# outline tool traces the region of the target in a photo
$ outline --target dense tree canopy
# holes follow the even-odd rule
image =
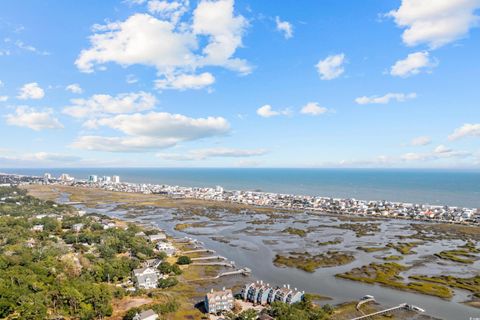
[[[291,305],[280,302],[275,302],[270,306],[272,307],[268,310],[268,314],[278,320],[320,320],[329,319],[331,314],[332,310],[329,305],[322,307],[315,305],[308,297],[301,302],[292,304]]]
[[[112,314],[111,302],[114,296],[122,296],[124,291],[112,285],[125,281],[133,269],[140,265],[141,260],[154,257],[153,246],[142,237],[134,236],[139,228],[113,228],[105,230],[99,221],[105,217],[88,216],[79,217],[73,207],[56,204],[50,201],[43,201],[27,195],[21,189],[0,187],[0,269],[0,318],[7,318],[13,314],[20,319],[45,319],[53,317],[72,317],[82,319],[99,319]],[[72,226],[80,222],[84,227],[78,232],[71,231]],[[36,225],[43,225],[43,231],[31,229]]]

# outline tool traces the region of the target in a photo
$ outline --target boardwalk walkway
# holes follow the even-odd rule
[[[215,251],[210,249],[196,249],[194,250],[184,251],[183,254],[202,253],[215,253]]]
[[[235,266],[234,264],[226,262],[195,262],[190,265],[192,266],[222,266],[232,268],[236,267]]]
[[[351,320],[356,320],[371,319],[376,316],[382,315],[387,313],[392,312],[399,310],[404,309],[408,306],[407,305],[406,303],[403,303],[399,305],[391,308],[386,309],[376,312],[362,316],[354,318]]]
[[[241,269],[233,271],[219,273],[217,276],[212,277],[202,278],[191,280],[188,281],[191,282],[200,281],[211,280],[215,280],[220,278],[221,277],[235,275],[243,275],[247,276],[250,275],[251,271],[252,270],[246,267]]]
[[[195,261],[208,260],[224,260],[224,261],[228,260],[228,259],[222,256],[208,256],[206,257],[201,257],[191,258],[191,261]]]

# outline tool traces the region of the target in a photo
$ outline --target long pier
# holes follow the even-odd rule
[[[370,319],[376,316],[382,315],[387,313],[392,312],[399,310],[404,309],[408,306],[407,305],[406,303],[403,303],[399,305],[391,308],[386,309],[373,313],[358,317],[351,319],[353,320],[357,320]]]
[[[232,268],[236,267],[235,266],[234,264],[226,262],[195,262],[190,265],[192,266],[222,266]]]
[[[205,278],[201,278],[188,281],[190,282],[199,281],[211,280],[215,280],[220,278],[221,277],[235,275],[241,274],[245,276],[246,276],[250,275],[251,271],[252,270],[246,267],[241,269],[233,271],[219,273],[217,276]]]
[[[201,257],[191,258],[191,261],[195,261],[208,260],[228,260],[228,259],[222,256],[208,256],[206,257]]]
[[[184,251],[183,254],[202,253],[215,253],[215,251],[210,249],[196,249],[194,250]]]

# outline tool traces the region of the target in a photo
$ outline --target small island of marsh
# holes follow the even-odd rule
[[[368,253],[382,251],[389,249],[385,247],[371,247],[363,246],[359,246],[355,248],[358,250],[361,250]]]
[[[396,244],[392,243],[388,243],[386,248],[390,248],[394,249],[403,255],[407,255],[416,253],[412,249],[416,247],[421,244],[423,243],[421,242],[400,242]]]
[[[383,264],[372,263],[368,265],[358,268],[356,268],[348,272],[336,275],[337,277],[371,284],[377,284],[401,290],[412,291],[424,294],[436,296],[441,298],[450,299],[453,295],[452,291],[447,287],[431,282],[411,282],[405,283],[403,277],[400,276],[400,273],[409,269],[411,267],[392,262],[388,262]]]
[[[357,237],[372,236],[379,232],[380,232],[380,223],[342,223],[335,227],[342,229],[346,229],[355,232],[356,236]]]
[[[388,255],[390,256],[386,256],[382,258],[383,260],[388,261],[398,261],[403,259],[403,257],[398,255]]]
[[[444,250],[434,255],[437,257],[443,259],[448,260],[459,263],[466,264],[472,264],[479,259],[477,255],[480,251],[475,245],[472,241],[468,241],[465,245],[460,246],[454,250]]]
[[[472,277],[458,277],[445,275],[435,276],[414,275],[409,277],[410,279],[443,285],[452,288],[461,289],[469,291],[473,293],[475,297],[480,298],[480,274]]]
[[[317,241],[316,244],[320,246],[325,246],[330,245],[341,244],[343,240],[340,238],[336,238],[333,240],[323,241]]]
[[[283,255],[277,254],[274,260],[274,264],[278,266],[283,266],[295,268],[303,270],[307,272],[314,272],[316,269],[324,267],[331,267],[343,265],[350,263],[354,260],[354,256],[350,253],[341,252],[337,251],[327,251],[326,253],[316,254],[314,255],[307,252],[300,253],[296,252],[291,252],[287,255]]]
[[[305,237],[307,235],[307,231],[301,229],[290,227],[287,228],[283,230],[284,233],[288,233],[293,235],[297,235],[301,237]]]

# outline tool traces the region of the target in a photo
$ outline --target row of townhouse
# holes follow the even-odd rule
[[[269,284],[267,284],[260,280],[260,281],[253,282],[245,285],[242,292],[242,298],[246,301],[261,305],[270,304],[276,301],[279,301],[284,303],[291,304],[302,301],[304,296],[304,291],[300,291],[296,288],[292,289],[288,284],[281,287],[274,287]]]

